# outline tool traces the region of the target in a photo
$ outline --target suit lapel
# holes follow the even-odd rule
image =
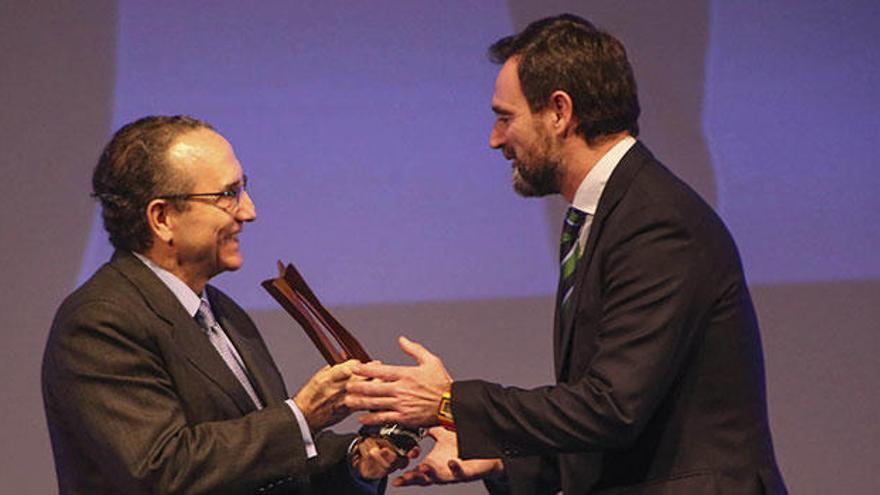
[[[235,317],[236,312],[229,307],[228,299],[220,295],[218,291],[209,285],[207,291],[219,323],[226,332],[244,362],[251,382],[264,405],[268,406],[287,399],[286,389],[274,363],[259,340],[257,332],[249,320]]]
[[[118,251],[114,254],[111,264],[132,282],[140,292],[151,309],[162,319],[171,325],[172,329],[171,333],[177,349],[201,372],[235,403],[241,414],[246,414],[255,410],[255,406],[239,382],[193,317],[188,314],[176,297],[158,277],[146,266],[130,253]]]
[[[600,239],[608,218],[628,189],[633,179],[647,159],[652,155],[639,141],[633,146],[623,157],[612,173],[600,198],[595,217],[591,223],[588,237],[581,257],[576,270],[570,310],[563,315],[561,308],[561,295],[557,293],[557,298],[555,322],[554,356],[557,382],[567,378],[570,359],[569,354],[577,310],[580,306],[589,268],[594,262],[596,247]]]

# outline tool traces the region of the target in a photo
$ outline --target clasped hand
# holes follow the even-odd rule
[[[405,455],[398,455],[396,450],[388,439],[377,437],[360,437],[351,455],[352,466],[357,469],[362,478],[371,480],[384,478],[394,471],[405,468],[408,464],[410,459],[419,456],[419,447],[414,447]]]
[[[293,399],[305,418],[311,431],[315,433],[341,421],[353,411],[345,405],[346,383],[365,379],[353,374],[353,368],[359,363],[355,359],[333,366],[326,366],[313,375]],[[364,479],[381,479],[396,470],[406,468],[410,458],[418,456],[419,452],[418,448],[414,448],[404,456],[399,455],[387,439],[372,437],[360,437],[351,454],[351,463]]]
[[[352,379],[357,380],[361,378],[355,377],[352,371],[359,361],[350,360],[334,366],[326,366],[315,373],[296,395],[293,400],[304,416],[312,432],[316,433],[345,419],[352,411],[345,405],[346,385]]]

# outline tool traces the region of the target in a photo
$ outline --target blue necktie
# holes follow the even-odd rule
[[[263,405],[251,383],[247,376],[246,370],[243,362],[240,356],[235,349],[228,337],[216,321],[207,301],[203,297],[200,306],[195,317],[197,321],[204,329],[210,341],[219,353],[226,364],[241,384],[257,408],[261,409]]]

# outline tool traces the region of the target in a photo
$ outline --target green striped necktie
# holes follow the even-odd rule
[[[562,301],[561,305],[564,310],[573,292],[576,267],[581,254],[580,242],[578,242],[580,230],[584,224],[588,214],[573,207],[569,207],[566,215],[561,238],[560,247],[560,286],[559,291],[562,296]]]

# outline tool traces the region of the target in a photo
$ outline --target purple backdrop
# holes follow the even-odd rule
[[[526,387],[550,383],[552,309],[560,202],[520,199],[511,191],[508,165],[486,145],[491,118],[489,103],[496,68],[485,59],[486,45],[542,16],[572,10],[621,36],[634,63],[643,106],[643,141],[718,208],[739,242],[759,313],[766,352],[770,409],[779,460],[793,494],[880,493],[875,464],[880,454],[880,405],[875,378],[880,375],[880,256],[878,177],[869,147],[880,138],[878,38],[880,7],[873,1],[605,1],[295,2],[147,2],[99,0],[83,3],[0,2],[1,172],[11,210],[2,223],[4,345],[0,350],[4,402],[0,406],[0,475],[11,493],[52,493],[55,481],[39,390],[39,364],[50,320],[60,300],[109,255],[88,191],[91,170],[101,147],[120,124],[149,113],[190,113],[214,122],[231,141],[251,177],[260,218],[243,235],[246,267],[217,281],[253,312],[292,390],[322,363],[306,338],[258,287],[279,257],[296,262],[319,294],[376,355],[387,361],[403,361],[393,337],[405,332],[442,355],[455,378],[481,377]],[[482,494],[479,484],[430,489],[429,493]]]

